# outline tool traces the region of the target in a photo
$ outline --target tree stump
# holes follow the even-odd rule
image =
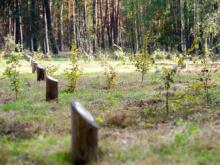
[[[58,80],[55,79],[49,76],[47,76],[46,79],[46,101],[57,100],[58,100]]]
[[[45,68],[39,65],[37,65],[37,70],[36,68],[37,74],[37,81],[41,81],[45,80],[46,74]]]
[[[97,161],[98,156],[97,152],[98,144],[98,130],[99,128],[91,114],[90,115],[89,111],[84,108],[81,104],[77,102],[73,102],[71,106],[71,110],[72,128],[72,156],[73,164],[86,164],[93,161]]]
[[[32,60],[31,61],[32,73],[35,73],[37,66],[38,65],[36,61]]]

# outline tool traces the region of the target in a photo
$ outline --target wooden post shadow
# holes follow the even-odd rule
[[[36,68],[37,72],[37,81],[41,81],[45,80],[46,75],[46,71],[45,68],[39,65],[37,65],[37,70]]]
[[[57,100],[58,102],[58,80],[55,79],[49,76],[47,76],[46,79],[46,101]]]
[[[90,162],[94,162],[97,161],[98,157],[98,150],[97,152],[98,144],[98,130],[99,128],[91,114],[78,102],[72,102],[71,109],[72,130],[72,158],[73,164],[86,164]]]

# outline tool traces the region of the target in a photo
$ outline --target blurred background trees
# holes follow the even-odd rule
[[[73,40],[77,47],[88,53],[95,53],[100,50],[112,50],[116,44],[128,51],[136,53],[143,49],[144,35],[151,34],[151,41],[148,46],[148,50],[150,53],[154,50],[159,49],[169,51],[176,51],[181,52],[191,48],[196,40],[198,44],[198,50],[193,53],[200,54],[204,54],[208,50],[212,50],[215,54],[219,54],[220,48],[219,44],[220,38],[220,0],[0,0],[0,47],[3,48],[5,36],[14,36],[16,44],[21,43],[24,48],[34,51],[42,50],[45,54],[51,52],[56,55],[61,51],[70,51]]]

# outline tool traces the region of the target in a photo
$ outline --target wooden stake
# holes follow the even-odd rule
[[[73,164],[86,164],[95,161],[97,161],[98,155],[98,150],[97,152],[98,144],[98,130],[99,128],[91,114],[78,102],[73,102],[71,106],[71,110],[72,128],[72,156]]]
[[[45,80],[46,75],[46,71],[45,71],[44,67],[43,67],[39,65],[37,65],[37,70],[36,68],[37,72],[37,81],[41,81]]]
[[[58,80],[55,79],[49,76],[47,76],[46,79],[46,101],[57,100],[58,100]]]

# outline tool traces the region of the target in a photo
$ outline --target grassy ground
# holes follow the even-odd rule
[[[213,78],[216,83],[210,91],[212,100],[212,104],[206,104],[203,92],[196,89],[197,78],[197,74],[193,72],[183,72],[178,74],[175,78],[175,83],[172,87],[171,109],[169,118],[167,118],[164,106],[164,91],[160,73],[155,73],[152,71],[146,75],[144,83],[140,85],[141,76],[135,70],[131,65],[121,65],[118,69],[118,84],[116,88],[109,90],[105,90],[105,79],[103,75],[103,70],[99,62],[80,62],[84,73],[80,78],[76,93],[66,93],[67,82],[63,73],[64,68],[68,67],[68,62],[63,59],[57,59],[54,61],[40,61],[45,65],[52,63],[59,66],[59,70],[55,76],[59,81],[59,103],[51,102],[49,103],[45,101],[45,82],[36,82],[36,74],[32,74],[29,62],[22,60],[21,74],[22,84],[22,91],[18,100],[16,102],[13,95],[9,89],[9,84],[7,79],[0,80],[0,165],[7,164],[22,164],[70,164],[70,147],[71,143],[70,138],[70,112],[69,108],[72,100],[78,100],[87,108],[100,123],[101,128],[99,132],[99,160],[98,164],[129,164],[190,164],[219,164],[220,160],[220,113],[219,109],[220,97],[220,86],[219,79],[220,73],[216,73]],[[5,65],[3,61],[0,66],[0,79]],[[111,62],[116,65],[121,62]]]

